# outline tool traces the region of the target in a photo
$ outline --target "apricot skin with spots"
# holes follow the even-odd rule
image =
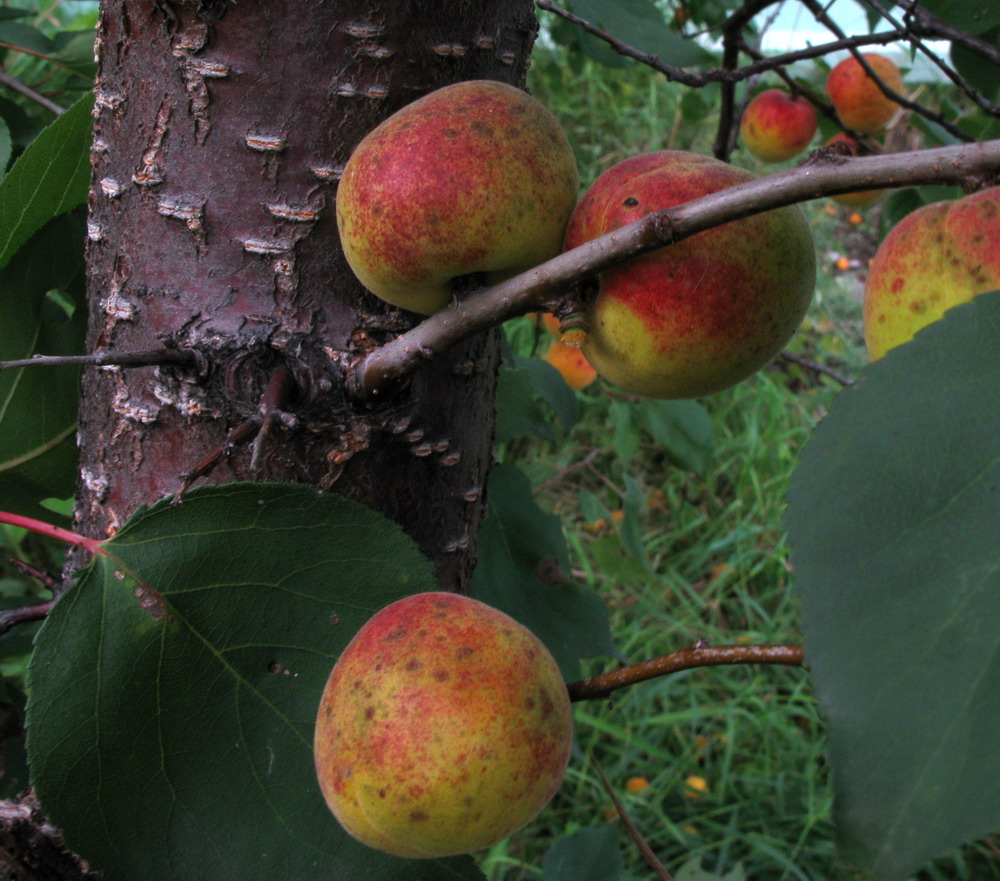
[[[445,307],[464,277],[480,275],[485,283],[496,283],[558,255],[567,220],[577,199],[578,175],[572,148],[554,116],[535,99],[511,85],[479,79],[455,84],[435,91],[406,106],[373,130],[359,143],[345,167],[337,192],[337,219],[343,250],[350,266],[365,287],[391,304],[426,315]]]
[[[377,612],[358,632],[333,667],[320,703],[314,741],[317,776],[327,803],[346,831],[369,846],[409,858],[435,858],[478,850],[506,837],[533,819],[559,787],[567,765],[572,738],[572,719],[566,686],[549,651],[529,630],[499,611],[470,598],[451,593],[433,592],[406,597]]]
[[[776,356],[798,327],[811,300],[815,281],[815,253],[809,226],[795,205],[730,222],[614,266],[599,276],[599,291],[587,309],[589,334],[582,351],[597,373],[629,392],[656,398],[691,398],[720,391],[753,374]],[[682,151],[658,151],[624,160],[603,173],[582,198],[570,220],[564,244],[568,250],[646,216],[754,179],[751,173],[706,156]]]
[[[940,319],[948,309],[970,301],[979,294],[1000,288],[1000,187],[992,187],[959,199],[925,205],[903,218],[886,236],[872,262],[866,283],[864,302],[864,332],[869,355],[873,361],[880,358],[892,349],[908,341],[921,329]]]

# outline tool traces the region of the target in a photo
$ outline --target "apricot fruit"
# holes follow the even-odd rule
[[[839,62],[828,75],[826,87],[829,96],[838,117],[844,126],[860,134],[879,132],[886,127],[900,106],[897,102],[887,97],[857,59],[852,55]],[[862,53],[862,56],[881,81],[896,94],[902,95],[904,90],[903,80],[899,68],[891,59],[877,53]]]
[[[881,244],[870,266],[864,296],[864,332],[869,355],[873,361],[910,339],[921,329],[942,317],[948,309],[971,300],[979,294],[1000,288],[1000,187],[992,187],[955,200],[928,204],[910,213],[891,229]]]
[[[789,206],[733,221],[616,265],[599,275],[597,295],[588,301],[584,316],[589,329],[583,352],[600,375],[629,392],[657,398],[691,398],[718,392],[750,376],[775,357],[800,324],[813,295],[815,280],[815,254],[809,225],[798,206]],[[602,174],[585,194],[571,218],[564,247],[571,249],[645,216],[754,179],[753,174],[710,157],[681,151],[660,151],[627,159]]]
[[[404,597],[379,611],[363,625],[334,664],[319,706],[314,742],[317,776],[328,805],[346,831],[364,844],[402,857],[435,858],[478,850],[505,838],[535,817],[561,785],[572,741],[572,719],[567,689],[554,659],[538,638],[514,619],[482,602],[453,593],[429,592]]]
[[[817,115],[813,106],[801,96],[794,97],[782,89],[768,89],[755,96],[745,108],[740,125],[740,139],[746,149],[761,161],[772,163],[786,161],[802,153],[813,139],[817,129]]]
[[[430,314],[444,307],[472,276],[485,284],[497,283],[558,255],[566,223],[578,196],[578,176],[573,150],[555,117],[535,99],[512,85],[477,79],[443,87],[405,106],[365,136],[347,162],[338,188],[336,207],[342,249],[353,272],[367,289],[389,303],[417,313]]]

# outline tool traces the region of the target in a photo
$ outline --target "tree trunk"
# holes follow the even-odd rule
[[[113,534],[137,507],[177,491],[186,475],[219,454],[230,431],[257,413],[257,421],[243,425],[247,442],[263,421],[255,442],[235,443],[203,480],[221,483],[236,480],[308,482],[362,501],[401,524],[434,562],[443,587],[462,591],[475,561],[475,528],[482,515],[493,428],[498,335],[494,329],[428,364],[399,396],[373,404],[352,402],[344,392],[345,368],[365,350],[396,335],[415,320],[365,293],[348,268],[338,245],[334,206],[338,176],[357,141],[387,115],[432,89],[460,80],[489,78],[522,85],[536,26],[531,0],[476,0],[399,3],[194,0],[129,0],[102,4],[88,251],[89,350],[139,351],[165,347],[197,350],[207,359],[199,365],[93,369],[84,378],[79,437],[82,455],[76,526],[93,537]]]

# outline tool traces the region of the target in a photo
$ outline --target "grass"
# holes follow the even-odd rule
[[[839,390],[837,381],[785,363],[775,365],[729,391],[705,400],[715,431],[714,464],[702,477],[671,466],[648,438],[636,441],[624,459],[608,428],[621,421],[621,409],[646,406],[598,383],[579,394],[582,417],[569,435],[558,442],[520,442],[504,451],[532,476],[540,505],[562,516],[576,576],[606,599],[621,659],[638,662],[697,642],[801,642],[797,610],[781,522],[785,493],[799,451]],[[833,844],[832,793],[824,753],[824,730],[805,670],[774,667],[720,667],[685,672],[621,690],[610,700],[576,704],[576,746],[564,787],[536,822],[483,857],[482,866],[490,881],[543,878],[543,856],[553,838],[618,820],[596,768],[599,764],[647,843],[673,874],[694,860],[713,873],[762,881],[848,881],[862,876],[838,864]],[[690,125],[683,122],[682,93],[640,68],[610,71],[588,63],[569,74],[563,59],[540,52],[528,84],[562,121],[575,145],[584,184],[625,156],[667,147],[708,152],[715,131],[710,113]],[[803,206],[814,232],[820,269],[815,303],[790,350],[853,376],[864,363],[857,271],[838,272],[835,261],[849,251],[863,268],[878,229],[875,212],[860,224],[819,202]],[[970,846],[918,876],[922,880],[1000,878],[1000,862],[982,846]],[[631,510],[639,528],[642,559],[627,555],[614,525],[593,523],[587,516],[589,499],[598,499],[607,511]],[[656,877],[619,823],[624,881],[645,881]],[[619,663],[619,659],[601,658],[587,662],[588,676]],[[526,351],[526,331],[514,325],[509,334],[515,350]],[[635,777],[649,784],[632,792],[625,785]]]

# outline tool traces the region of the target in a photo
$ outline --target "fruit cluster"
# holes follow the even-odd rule
[[[491,81],[469,81],[442,88],[402,108],[362,139],[347,163],[337,193],[337,216],[343,250],[353,271],[368,290],[397,307],[423,314],[436,312],[478,285],[497,283],[644,216],[751,180],[754,175],[709,157],[678,151],[660,151],[625,160],[602,174],[577,204],[578,180],[573,149],[556,120],[541,104],[517,88]],[[591,369],[631,393],[663,398],[689,398],[720,391],[750,376],[775,357],[799,325],[812,296],[815,278],[815,256],[810,230],[798,207],[786,207],[729,223],[622,264],[601,274],[597,292],[575,324],[583,330],[553,347],[548,357],[576,386],[589,382]],[[585,362],[564,344],[580,343]]]
[[[883,89],[897,95],[903,94],[904,86],[900,70],[891,59],[876,53],[860,53],[846,57],[834,67],[827,78],[826,89],[837,118],[847,131],[838,132],[823,144],[853,156],[868,154],[877,146],[871,139],[884,131],[901,108]],[[802,95],[793,95],[780,88],[769,88],[757,94],[747,105],[740,120],[740,139],[747,151],[763,162],[783,162],[794,158],[807,149],[819,128],[815,107]],[[833,196],[834,201],[854,208],[868,207],[878,201],[885,191],[867,190]],[[871,77],[869,71],[877,77],[882,86]],[[859,136],[867,138],[867,142],[859,141]]]
[[[565,773],[572,740],[572,719],[566,686],[550,653],[530,631],[492,607],[452,593],[425,593],[404,598],[381,610],[363,626],[337,660],[320,701],[314,744],[318,781],[331,810],[350,834],[365,844],[407,858],[436,858],[485,848],[527,824],[553,796]],[[336,202],[344,255],[367,289],[399,308],[429,315],[476,287],[512,276],[649,215],[749,181],[753,174],[712,158],[687,152],[659,151],[626,159],[602,173],[577,203],[578,179],[572,146],[551,114],[524,92],[494,81],[472,81],[440,89],[400,110],[362,140],[346,166]],[[602,271],[582,313],[561,322],[550,313],[536,316],[552,333],[582,343],[582,351],[555,339],[547,357],[576,389],[600,376],[635,394],[664,398],[698,397],[727,388],[765,366],[793,334],[812,300],[816,261],[809,227],[799,207],[791,206],[735,220]],[[872,265],[865,299],[865,331],[873,359],[879,357],[954,305],[1000,285],[1000,187],[914,211],[889,234]],[[816,128],[811,106],[773,91],[757,96],[744,117],[744,141],[760,157],[776,162],[806,147]],[[884,126],[896,108],[847,60],[830,74],[829,91],[843,124],[859,134]],[[868,63],[894,91],[902,87],[895,69],[868,55]],[[796,130],[785,138],[773,122],[794,119]],[[845,150],[854,151],[857,143],[845,133]]]

